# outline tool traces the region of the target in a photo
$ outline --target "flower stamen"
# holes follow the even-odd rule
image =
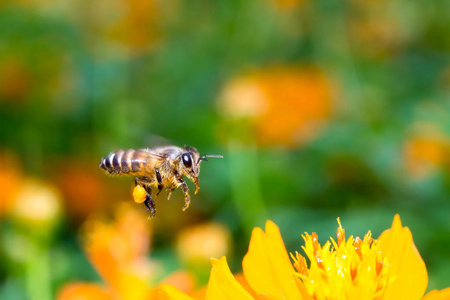
[[[338,221],[339,226],[336,233],[337,239],[337,244],[339,248],[340,246],[340,245],[344,243],[345,245],[345,230],[342,226],[339,218],[337,218],[337,223]]]
[[[321,247],[318,241],[318,237],[316,233],[302,235],[305,242],[303,249],[310,262],[309,268],[304,257],[296,252],[295,257],[291,254],[297,274],[305,285],[309,294],[316,299],[345,299],[347,295],[356,293],[365,299],[372,299],[384,293],[388,282],[388,263],[387,258],[382,256],[378,241],[373,239],[370,231],[362,238],[350,236],[346,241],[345,236],[345,231],[338,218],[339,226],[336,233],[336,242],[332,239],[328,241]]]

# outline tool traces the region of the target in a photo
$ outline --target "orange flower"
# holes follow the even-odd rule
[[[95,300],[99,299],[104,300],[112,300],[114,299],[110,292],[101,286],[97,284],[89,283],[72,283],[65,286],[58,294],[57,299],[72,300]]]
[[[413,177],[420,178],[426,177],[442,167],[449,166],[450,161],[448,157],[450,153],[450,138],[442,133],[435,125],[426,123],[416,124],[416,131],[411,138],[407,140],[404,147],[406,168]]]
[[[117,209],[115,220],[113,223],[107,223],[96,220],[91,220],[87,222],[85,226],[84,245],[88,258],[105,281],[118,295],[125,299],[145,299],[150,291],[146,283],[149,282],[152,268],[151,264],[146,255],[149,249],[149,239],[150,233],[147,218],[136,210],[130,208],[129,206],[123,205]]]
[[[123,204],[116,211],[114,220],[110,222],[102,221],[97,218],[88,220],[84,226],[83,233],[83,247],[89,260],[104,281],[105,286],[88,283],[68,283],[59,291],[57,299],[61,300],[84,299],[120,299],[133,300],[156,299],[165,300],[170,298],[172,294],[178,295],[184,292],[191,292],[195,285],[195,281],[191,274],[181,271],[172,274],[162,282],[163,285],[172,284],[172,287],[161,288],[149,285],[156,277],[160,276],[159,267],[147,257],[150,244],[151,226],[144,211],[139,211],[131,205]]]
[[[32,87],[32,75],[29,67],[21,60],[17,57],[12,55],[11,56],[3,57],[0,61],[0,100],[18,101],[19,102],[24,100],[28,95]]]
[[[389,57],[394,54],[406,43],[414,36],[414,26],[404,26],[401,22],[410,17],[400,12],[392,13],[387,5],[387,1],[379,0],[352,0],[351,6],[355,13],[352,14],[347,18],[349,39],[358,49],[356,55],[363,55],[368,56],[373,59]],[[409,22],[414,23],[412,19]]]
[[[0,190],[0,216],[10,211],[14,203],[15,202],[21,186],[22,177],[22,173],[19,165],[16,159],[12,156],[4,153],[0,153],[0,186],[2,187]]]
[[[226,86],[219,102],[220,110],[227,119],[246,118],[252,123],[259,141],[263,144],[279,144],[287,146],[292,146],[307,141],[316,136],[325,122],[330,118],[332,111],[332,100],[334,96],[334,90],[328,78],[320,71],[310,68],[297,69],[283,68],[272,68],[233,80]]]
[[[372,239],[370,230],[363,239],[350,237],[346,241],[344,228],[339,224],[336,241],[332,239],[321,246],[315,233],[304,235],[305,245],[303,249],[310,262],[308,267],[305,258],[297,253],[293,256],[294,264],[290,261],[278,228],[273,222],[267,221],[265,233],[261,228],[254,228],[250,243],[249,250],[243,261],[244,276],[249,286],[242,285],[234,278],[229,269],[225,257],[212,260],[212,270],[205,299],[348,299],[421,299],[427,286],[428,278],[425,265],[414,244],[410,230],[406,227],[402,227],[400,217],[396,214],[391,229],[386,230],[378,239]],[[450,288],[439,292],[434,291],[425,296],[424,299],[442,299],[450,294]]]
[[[96,36],[104,37],[107,40],[121,43],[129,49],[131,54],[139,54],[151,48],[160,37],[160,33],[158,29],[158,22],[163,14],[163,10],[157,1],[152,0],[148,1],[134,0],[117,0],[104,2],[97,0],[89,3],[90,9],[97,12],[92,17],[93,30],[97,32]]]
[[[297,6],[298,7],[306,2],[306,0],[272,0],[272,1],[280,11],[287,12],[294,10]]]
[[[90,214],[106,207],[112,200],[116,200],[120,194],[119,189],[111,184],[108,185],[104,176],[99,172],[95,163],[91,163],[77,159],[73,157],[66,157],[58,163],[58,166],[53,167],[57,170],[54,180],[60,188],[64,196],[67,213],[73,218],[77,220],[84,220]]]

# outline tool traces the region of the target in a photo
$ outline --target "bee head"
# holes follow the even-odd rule
[[[181,156],[181,161],[183,173],[196,184],[196,188],[195,195],[199,189],[198,177],[200,172],[200,163],[203,161],[208,161],[206,157],[212,157],[223,158],[219,155],[206,155],[200,156],[199,152],[193,147],[185,146],[185,152]]]

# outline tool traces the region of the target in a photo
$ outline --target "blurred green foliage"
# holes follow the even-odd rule
[[[315,231],[321,237],[334,236],[338,215],[349,233],[361,236],[370,228],[376,237],[389,226],[395,213],[399,213],[404,224],[410,227],[416,244],[428,268],[430,280],[429,289],[447,287],[450,268],[449,174],[450,134],[449,102],[450,90],[450,1],[366,1],[362,0],[342,1],[327,0],[311,1],[152,1],[116,1],[106,4],[99,1],[30,1],[3,1],[0,6],[0,148],[17,156],[25,175],[43,178],[62,188],[66,216],[44,248],[52,252],[51,273],[35,280],[49,280],[52,295],[66,282],[73,280],[98,280],[98,276],[87,261],[78,243],[78,228],[89,213],[71,216],[69,199],[60,180],[64,177],[73,187],[79,184],[64,167],[70,162],[95,175],[100,158],[117,149],[149,147],[168,142],[178,145],[191,144],[202,153],[224,154],[225,159],[203,163],[200,194],[193,196],[192,207],[183,214],[181,194],[168,203],[158,200],[158,216],[152,222],[155,227],[151,255],[174,269],[181,267],[173,262],[176,255],[170,248],[179,229],[207,220],[220,221],[230,229],[233,236],[233,255],[228,263],[238,272],[253,226],[262,226],[267,217],[279,225],[289,251],[300,250],[300,233]],[[327,77],[335,89],[331,112],[323,128],[308,139],[298,144],[261,143],[251,122],[234,120],[225,115],[218,102],[233,79],[255,72],[269,72],[273,66],[283,69],[313,66]],[[0,253],[0,299],[27,299],[25,273],[2,249]],[[100,180],[109,188],[121,191],[97,206],[96,211],[109,210],[119,201],[130,200],[131,178],[107,178],[98,170]],[[17,229],[9,216],[0,218],[1,246],[11,242],[9,235]],[[288,100],[274,96],[277,106],[290,105]],[[43,240],[34,240],[38,253]],[[309,91],[297,90],[299,96]]]

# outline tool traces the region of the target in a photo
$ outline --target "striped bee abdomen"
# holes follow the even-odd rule
[[[100,168],[104,169],[106,171],[111,174],[121,174],[136,173],[142,170],[142,165],[146,160],[148,153],[140,150],[128,149],[130,150],[120,150],[104,158],[100,164]]]

